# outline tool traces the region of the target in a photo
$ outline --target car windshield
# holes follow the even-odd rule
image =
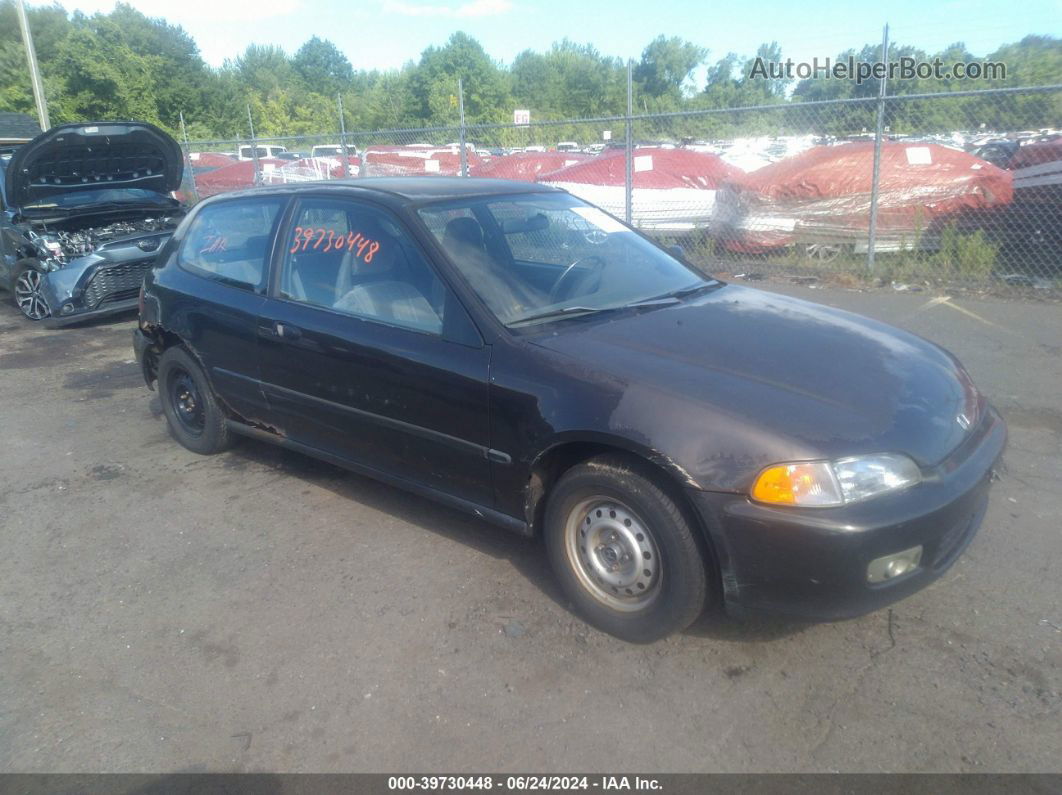
[[[420,217],[473,288],[502,323],[511,327],[531,325],[559,318],[626,307],[715,284],[601,210],[563,193],[480,198],[420,208]]]
[[[106,188],[104,189],[79,191],[50,196],[37,202],[27,204],[25,208],[73,208],[99,204],[136,204],[145,203],[158,204],[168,202],[168,197],[153,191],[136,188]]]

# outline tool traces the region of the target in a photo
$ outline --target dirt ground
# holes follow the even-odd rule
[[[540,544],[308,458],[250,441],[207,459],[182,450],[168,435],[156,395],[146,389],[131,356],[132,317],[52,332],[24,323],[8,302],[0,311],[0,701],[0,771],[583,771],[1059,771],[1062,742],[1062,532],[1062,310],[1057,304],[961,299],[934,302],[929,294],[886,294],[774,286],[784,292],[869,314],[924,335],[955,351],[1009,422],[1008,471],[996,485],[984,528],[955,567],[936,584],[893,607],[856,620],[814,625],[708,616],[687,633],[651,646],[631,646],[587,628],[563,606]]]

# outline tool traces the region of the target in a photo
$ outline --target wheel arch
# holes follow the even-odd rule
[[[151,342],[151,346],[146,349],[142,363],[145,379],[148,384],[149,388],[153,388],[158,378],[158,365],[162,355],[168,350],[174,347],[181,347],[189,354],[199,367],[211,388],[215,388],[209,371],[197,351],[178,334],[159,325],[154,325],[146,328],[141,329]]]
[[[627,458],[644,475],[654,480],[678,506],[692,526],[705,556],[705,564],[713,568],[716,576],[712,578],[717,584],[720,580],[720,562],[706,520],[697,509],[687,492],[688,488],[698,488],[697,482],[677,464],[663,454],[648,449],[620,437],[598,434],[571,434],[558,439],[541,451],[532,461],[525,491],[525,518],[533,535],[540,533],[543,525],[545,510],[552,487],[563,474],[571,468],[601,455],[614,454]]]

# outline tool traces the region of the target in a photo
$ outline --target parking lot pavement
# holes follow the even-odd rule
[[[948,576],[891,609],[842,623],[811,625],[706,617],[687,633],[650,646],[630,646],[587,628],[561,605],[540,546],[407,494],[291,453],[248,441],[215,458],[196,457],[169,439],[156,395],[146,389],[132,360],[129,318],[56,332],[29,326],[6,304],[0,311],[0,545],[0,769],[7,771],[832,771],[1058,771],[1062,740],[1062,580],[1059,576],[1062,504],[1062,312],[1058,305],[963,299],[932,303],[930,295],[862,293],[790,287],[781,290],[893,322],[954,350],[1010,422],[1009,470],[996,486],[984,528]]]

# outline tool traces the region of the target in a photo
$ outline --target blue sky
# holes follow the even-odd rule
[[[784,56],[799,61],[834,55],[848,47],[880,40],[882,24],[889,21],[893,40],[932,51],[961,40],[977,55],[985,55],[1002,43],[1015,41],[1029,33],[1062,35],[1062,2],[1058,0],[1023,0],[1011,3],[981,0],[893,0],[880,10],[851,0],[821,0],[813,5],[769,0],[712,6],[702,0],[642,0],[636,3],[609,0],[292,0],[129,0],[139,10],[183,26],[198,42],[204,58],[214,66],[240,53],[249,43],[276,44],[291,52],[313,34],[330,39],[344,51],[356,69],[399,67],[432,44],[442,44],[453,31],[463,30],[477,38],[492,57],[508,64],[522,49],[544,50],[565,36],[581,43],[589,42],[608,55],[636,58],[655,35],[680,36],[708,48],[711,62],[732,51],[749,56],[762,41],[778,40]],[[59,0],[69,10],[108,11],[115,0]]]

